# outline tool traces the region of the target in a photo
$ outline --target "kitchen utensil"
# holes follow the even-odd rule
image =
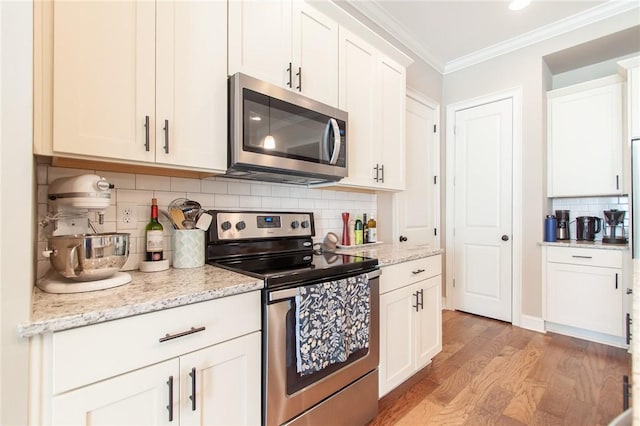
[[[198,218],[196,224],[196,228],[204,230],[208,230],[211,224],[212,220],[212,216],[209,214],[205,212],[201,212],[201,213]]]
[[[185,217],[184,214],[181,209],[177,208],[172,208],[168,211],[177,230],[178,229],[185,229],[183,223],[185,221]]]
[[[53,236],[49,238],[49,249],[42,254],[49,257],[52,268],[64,277],[76,281],[93,281],[108,278],[115,274],[125,263],[129,254],[129,233],[106,233],[102,234],[84,234]]]
[[[557,240],[569,240],[570,238],[569,226],[570,218],[570,210],[556,210],[555,214],[557,221],[557,232],[556,234]]]
[[[627,239],[624,224],[625,211],[614,209],[604,211],[604,235],[602,241],[603,243],[612,244],[627,244]]]
[[[602,219],[598,217],[588,216],[581,216],[576,218],[576,240],[581,241],[593,241],[595,238],[595,234],[601,231],[601,225]]]
[[[178,229],[177,225],[174,223],[173,219],[166,211],[162,210],[159,209],[159,212],[169,221],[173,228],[174,229]]]

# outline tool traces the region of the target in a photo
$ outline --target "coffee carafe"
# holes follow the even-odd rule
[[[627,244],[627,239],[625,232],[624,223],[625,211],[613,209],[604,211],[604,235],[602,241],[603,243],[616,244]]]
[[[595,238],[595,234],[601,231],[601,227],[602,219],[598,217],[588,216],[581,216],[576,218],[576,240],[581,241],[593,241]]]
[[[570,240],[569,223],[569,210],[556,210],[555,214],[557,221],[557,235],[556,233],[557,240]]]

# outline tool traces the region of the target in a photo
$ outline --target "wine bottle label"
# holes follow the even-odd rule
[[[146,252],[161,252],[163,249],[163,231],[159,230],[150,230],[152,231],[147,231],[146,236]]]
[[[367,229],[368,237],[367,242],[370,243],[376,242],[377,240],[377,232],[376,228],[369,228]]]

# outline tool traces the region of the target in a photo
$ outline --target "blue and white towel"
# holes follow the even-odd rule
[[[367,274],[363,274],[356,276],[334,281],[325,282],[300,288],[299,293],[296,297],[296,330],[297,372],[303,375],[319,371],[332,364],[346,361],[349,355],[355,351],[369,346],[370,303],[370,289]]]

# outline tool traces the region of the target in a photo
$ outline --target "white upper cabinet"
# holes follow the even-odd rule
[[[338,105],[338,24],[303,1],[297,0],[283,0],[249,1],[229,1],[229,76],[239,71],[262,80],[300,92],[313,99],[334,106]]]
[[[384,55],[364,40],[345,29],[340,28],[339,88],[339,107],[349,113],[348,137],[347,135],[349,171],[348,176],[339,183],[343,186],[358,187],[386,190],[403,190],[405,185],[405,103],[406,81],[405,68]]]
[[[226,170],[226,48],[226,2],[151,2],[142,0],[117,2],[77,2],[55,1],[51,10],[39,5],[36,15],[42,26],[36,29],[46,35],[49,30],[53,35],[52,40],[36,37],[36,115],[41,114],[46,117],[52,107],[53,120],[49,137],[45,118],[36,133],[42,140],[36,142],[36,153],[77,157],[93,157],[149,163],[212,171]],[[53,92],[48,102],[47,91]]]
[[[619,76],[611,76],[565,88],[547,92],[548,102],[548,197],[554,197],[614,195],[623,193],[623,175],[622,90],[623,84]]]
[[[640,137],[640,56],[638,56],[618,62],[620,73],[623,77],[626,77],[627,86],[626,109],[627,126],[628,132],[628,139]]]

